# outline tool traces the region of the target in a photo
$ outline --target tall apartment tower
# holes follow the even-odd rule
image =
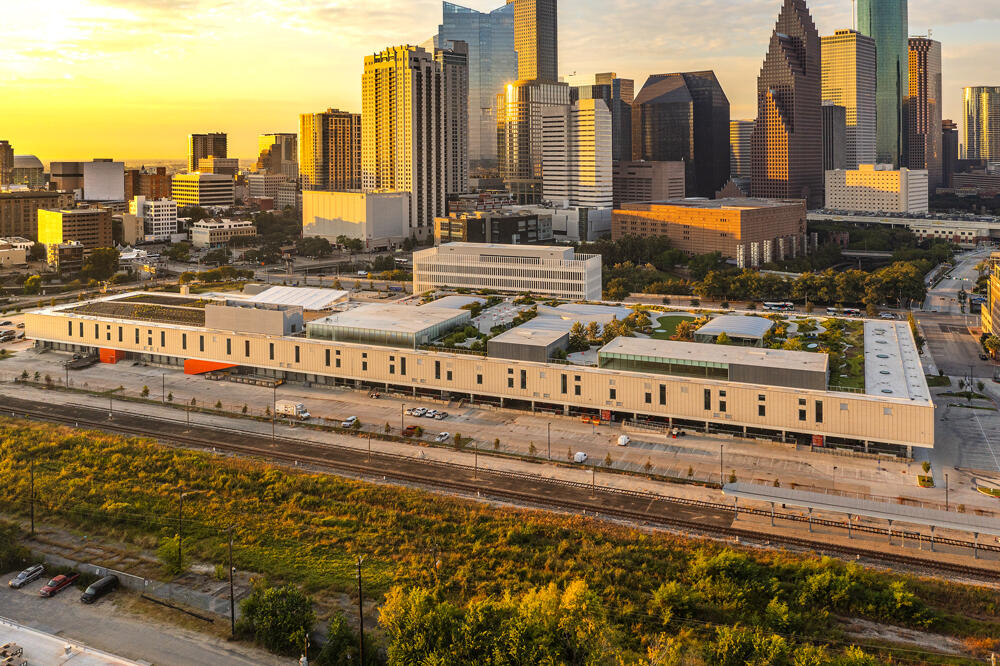
[[[911,170],[927,170],[929,191],[933,194],[937,188],[943,186],[942,161],[942,76],[941,43],[925,37],[910,37],[909,42],[909,87],[904,109],[906,136],[905,162]]]
[[[806,199],[809,207],[822,206],[824,181],[822,145],[821,88],[821,42],[804,0],[784,0],[758,80],[758,115],[752,137],[751,193],[753,197]]]
[[[407,45],[392,47],[365,58],[362,80],[362,134],[361,173],[362,189],[366,191],[401,191],[410,193],[409,234],[421,240],[432,237],[435,217],[446,213],[446,185],[450,179],[446,171],[449,138],[445,130],[445,97],[441,64],[423,48]]]
[[[631,160],[632,152],[631,142],[632,104],[634,100],[634,81],[630,79],[618,78],[615,73],[602,73],[595,75],[595,84],[571,87],[571,102],[586,99],[603,99],[612,116],[612,158],[615,162]]]
[[[556,0],[506,0],[514,9],[515,47],[517,51],[518,80],[508,84],[498,96],[497,145],[500,176],[512,197],[518,204],[536,204],[542,200],[542,109],[552,106],[568,106],[570,102],[570,90],[568,84],[557,81],[557,23]]]
[[[877,68],[876,101],[877,109],[876,162],[900,166],[906,140],[905,126],[902,115],[903,103],[909,92],[908,11],[908,0],[857,0],[858,28],[862,34],[874,39],[876,46]]]
[[[569,106],[548,107],[542,111],[543,171],[543,197],[547,200],[567,206],[600,208],[613,206],[612,134],[612,115],[602,99],[582,99]]]
[[[444,119],[444,168],[445,190],[447,195],[467,193],[469,189],[469,108],[468,43],[459,40],[452,42],[449,48],[435,48],[434,58],[440,67],[441,77],[441,89]]]
[[[686,161],[686,188],[689,196],[711,197],[727,182],[730,172],[730,144],[728,140],[730,125],[730,103],[713,71],[703,71],[654,75],[650,76],[636,97],[633,106],[633,159],[653,161]]]
[[[966,87],[963,91],[963,103],[964,119],[961,137],[966,159],[986,162],[1000,160],[1000,87]]]
[[[751,140],[755,121],[751,120],[730,120],[730,176],[735,179],[749,179],[751,175]]]
[[[326,112],[300,115],[300,126],[299,143],[301,151],[299,173],[303,190],[360,190],[362,186],[361,177],[361,115],[329,108]]]
[[[14,155],[12,145],[5,139],[0,142],[0,188],[4,187],[12,183],[13,179]]]
[[[201,159],[210,157],[221,158],[227,158],[227,133],[210,133],[206,134],[189,134],[188,173],[196,172]]]
[[[958,158],[958,152],[959,136],[957,123],[950,119],[943,119],[942,124],[942,187],[953,187],[953,176],[955,172]]]
[[[855,30],[837,30],[835,34],[822,38],[822,101],[846,108],[846,145],[845,156],[847,169],[857,169],[859,164],[873,164],[876,160],[876,52],[875,40]]]
[[[514,44],[514,7],[509,5],[484,13],[449,2],[443,2],[443,17],[434,40],[435,49],[448,49],[454,42],[463,41],[468,45],[468,112],[469,116],[468,145],[470,167],[491,169],[497,167],[497,97],[503,90],[505,85],[517,78],[517,57]]]
[[[298,144],[297,135],[293,133],[272,133],[259,135],[258,140],[258,161],[256,167],[257,172],[272,175],[282,175],[289,179],[295,179],[298,175]]]
[[[537,80],[553,82],[558,80],[557,0],[507,0],[507,5],[514,5],[515,48],[517,52],[517,80]]]

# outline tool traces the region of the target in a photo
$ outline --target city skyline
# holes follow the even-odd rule
[[[4,117],[5,136],[18,154],[36,154],[45,162],[106,156],[125,160],[182,158],[189,133],[221,130],[230,134],[232,156],[254,159],[258,134],[296,131],[299,113],[331,107],[360,112],[362,58],[392,45],[419,44],[435,33],[442,17],[440,0],[418,0],[409,12],[393,12],[357,3],[263,1],[250,11],[230,0],[187,2],[187,13],[134,0],[55,1],[51,6],[13,5],[4,11],[9,20],[0,29],[0,53],[12,73],[0,86],[9,104]],[[733,119],[755,116],[755,79],[779,3],[774,0],[744,0],[738,13],[720,3],[644,0],[608,4],[582,0],[559,16],[559,76],[612,71],[635,80],[638,89],[650,74],[714,68],[731,101]],[[962,87],[997,84],[987,58],[978,55],[995,48],[1000,19],[979,17],[980,6],[968,0],[944,8],[928,0],[910,2],[910,34],[926,34],[928,28],[943,46],[944,116],[961,121]],[[849,0],[816,0],[808,4],[821,36],[851,25],[851,8]],[[608,37],[626,30],[644,48],[635,52],[606,48]],[[265,39],[282,57],[260,61],[242,49]],[[161,85],[124,89],[122,82],[141,75],[147,81],[152,72]],[[501,0],[470,0],[461,4],[480,11],[499,8]],[[668,23],[648,21],[649,11],[670,9],[675,19]],[[77,123],[64,123],[66,105],[75,107]],[[190,34],[187,25],[202,25],[200,34]],[[37,35],[45,33],[49,41],[39,47]]]

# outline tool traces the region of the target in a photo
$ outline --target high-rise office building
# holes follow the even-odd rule
[[[108,158],[102,158],[83,163],[83,199],[87,201],[125,201],[124,192],[124,162],[117,162]]]
[[[905,162],[910,169],[924,170],[928,172],[929,191],[933,194],[942,184],[942,78],[941,43],[925,37],[910,37],[909,42],[909,87],[904,109],[906,136]]]
[[[44,209],[59,209],[72,207],[74,200],[73,192],[38,190],[40,191],[15,191],[0,191],[0,238],[18,236],[37,241],[37,221],[38,211]]]
[[[952,119],[943,119],[942,124],[942,187],[953,187],[953,177],[955,173],[958,156],[958,147],[959,143],[958,136],[958,125]]]
[[[150,169],[144,167],[140,169],[130,169],[125,172],[125,201],[131,201],[134,197],[142,196],[149,200],[169,199],[171,194],[171,180],[166,171],[166,167],[157,167]]]
[[[366,57],[362,82],[362,188],[366,191],[384,190],[410,193],[409,233],[421,241],[433,235],[434,218],[446,213],[446,186],[455,179],[448,169],[455,168],[455,161],[447,159],[453,139],[447,132],[446,95],[440,55],[415,46],[397,46]]]
[[[256,172],[271,175],[282,175],[289,179],[295,179],[298,175],[298,148],[297,135],[293,133],[271,133],[258,136],[258,148],[259,154],[256,168]]]
[[[730,103],[713,71],[702,71],[654,75],[649,77],[634,100],[632,117],[633,139],[633,159],[655,161],[686,161],[686,188],[690,196],[712,197],[727,182],[730,172]]]
[[[469,119],[468,150],[470,166],[493,169],[497,163],[497,98],[507,83],[515,80],[517,73],[517,57],[514,44],[514,7],[509,5],[484,13],[449,2],[443,2],[443,19],[434,38],[434,48],[447,49],[456,41],[464,41],[468,46],[468,111]]]
[[[229,207],[233,205],[235,200],[234,179],[228,175],[195,172],[186,174],[175,174],[172,178],[172,198],[179,206],[195,206],[206,207],[210,206]]]
[[[730,176],[735,179],[749,179],[751,174],[751,140],[755,121],[751,120],[730,120]]]
[[[627,202],[662,201],[672,199],[680,199],[685,197],[685,171],[683,162],[620,161],[613,164],[613,207],[618,208]]]
[[[902,114],[903,104],[909,90],[908,76],[909,68],[908,37],[908,0],[857,0],[858,28],[862,34],[874,39],[876,46],[877,69],[876,102],[877,107],[876,162],[899,166],[906,138]]]
[[[612,116],[612,158],[615,162],[631,160],[632,154],[631,140],[632,106],[634,99],[634,81],[630,79],[618,78],[615,73],[600,73],[595,76],[595,83],[591,85],[579,85],[571,88],[571,102],[586,99],[603,99]]]
[[[0,188],[12,183],[12,174],[14,163],[14,154],[12,145],[7,140],[0,140]]]
[[[964,157],[970,160],[976,160],[984,162],[1000,160],[1000,87],[965,87],[963,93],[964,121],[962,131],[962,143],[965,152]]]
[[[209,157],[227,158],[227,133],[207,133],[205,134],[193,134],[189,135],[188,163],[187,168],[188,172],[192,173],[197,171],[201,159]]]
[[[875,40],[855,30],[837,30],[835,34],[822,38],[822,100],[845,108],[846,118],[846,143],[845,150],[846,168],[855,169],[862,163],[874,163],[876,155],[876,51]]]
[[[444,118],[443,173],[446,195],[461,194],[469,191],[469,121],[468,43],[459,40],[452,42],[449,48],[434,48],[434,58],[440,67],[441,77],[441,90]]]
[[[821,101],[821,42],[804,0],[784,0],[758,80],[758,115],[752,137],[752,159],[751,192],[754,197],[790,199],[797,198],[805,199],[810,207],[822,206],[823,199],[823,169]]]
[[[300,115],[300,164],[299,171],[303,190],[322,190],[329,191],[361,189],[361,115],[330,108],[325,112]]]
[[[846,168],[846,111],[844,107],[824,101],[822,108],[823,140],[823,161],[824,171]]]
[[[514,5],[515,48],[517,52],[517,80],[536,80],[554,82],[558,80],[557,0],[507,0],[507,5]]]
[[[238,176],[239,170],[239,160],[235,158],[216,157],[213,156],[199,159],[197,171],[202,173],[226,175],[232,177]]]
[[[564,207],[587,207],[600,208],[611,207],[613,203],[613,182],[611,149],[612,139],[612,115],[602,99],[582,99],[569,106],[554,106],[542,110],[543,177],[543,198]]]
[[[177,233],[177,203],[169,199],[150,200],[143,196],[136,196],[129,203],[129,214],[143,227],[143,236],[151,236],[157,239],[169,239],[171,235]]]

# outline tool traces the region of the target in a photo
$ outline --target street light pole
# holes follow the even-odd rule
[[[949,477],[948,473],[945,473],[945,478],[946,486],[945,484],[946,498],[946,511],[950,510],[949,509]]]
[[[31,536],[35,536],[35,523],[34,500],[35,496],[34,489],[34,456],[32,456],[30,466],[30,505],[31,527]]]
[[[231,637],[235,640],[235,611],[234,588],[233,546],[233,527],[231,524],[228,529],[229,535],[228,561],[229,575],[230,601],[231,631]]]
[[[400,403],[400,423],[401,435],[403,434],[404,428],[404,415],[405,403]]]
[[[548,450],[547,454],[547,458],[551,461],[551,421],[547,425],[547,446]]]
[[[362,666],[365,664],[365,651],[363,605],[362,568],[361,570],[363,559],[359,554],[357,561],[358,594],[359,598],[358,604],[359,620],[359,651],[360,655],[359,662]]]
[[[724,444],[720,444],[720,488],[724,483]]]
[[[276,393],[277,383],[275,382],[273,387],[272,408],[272,441],[276,440],[275,431],[276,409]]]
[[[162,373],[161,378],[161,404],[165,404],[165,398],[166,394],[165,389],[165,373]]]

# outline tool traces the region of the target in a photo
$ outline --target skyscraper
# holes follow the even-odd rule
[[[445,190],[448,195],[465,193],[469,191],[469,121],[468,44],[461,40],[452,42],[448,48],[435,48],[434,59],[440,65],[443,112],[444,152],[443,175],[445,179]]]
[[[200,160],[208,157],[227,158],[227,133],[209,133],[207,134],[189,134],[188,169],[189,174],[197,171]]]
[[[602,99],[582,99],[569,106],[552,106],[542,110],[543,170],[543,195],[546,200],[574,207],[611,207],[613,202],[612,143],[612,115]]]
[[[837,30],[834,35],[822,37],[822,100],[846,108],[846,148],[845,152],[846,168],[857,169],[858,165],[875,163],[876,157],[876,48],[874,39],[854,30]]]
[[[933,194],[937,188],[942,186],[942,71],[940,42],[924,37],[910,37],[909,42],[909,88],[904,107],[906,141],[905,162],[910,169],[927,170],[929,190]]]
[[[952,178],[955,172],[958,158],[958,126],[952,119],[943,119],[942,124],[942,187],[952,187],[953,183]]]
[[[874,39],[877,53],[877,81],[876,92],[877,114],[876,158],[878,162],[899,166],[906,139],[902,113],[903,104],[909,90],[908,78],[909,66],[908,39],[908,0],[858,0],[858,27],[861,33]]]
[[[535,80],[554,82],[558,80],[557,0],[507,0],[506,4],[514,6],[515,47],[517,54],[517,78],[522,81]]]
[[[272,133],[260,135],[258,139],[259,156],[256,168],[256,172],[274,175],[283,175],[290,179],[295,179],[298,175],[298,150],[297,135],[293,133]]]
[[[730,176],[735,179],[749,179],[751,174],[751,140],[755,121],[751,120],[730,120]]]
[[[962,142],[965,152],[964,157],[969,160],[990,161],[1000,160],[1000,87],[966,87],[963,91],[964,120],[962,131]]]
[[[300,135],[301,159],[299,172],[303,190],[361,190],[361,115],[329,108],[326,112],[300,115]]]
[[[361,169],[362,188],[366,191],[384,190],[410,192],[409,234],[421,240],[432,237],[435,217],[446,213],[446,187],[455,181],[456,162],[450,157],[454,138],[445,130],[449,125],[467,127],[467,120],[448,116],[442,69],[443,54],[431,54],[422,48],[408,45],[393,47],[365,58],[362,88],[363,99]]]
[[[728,181],[730,170],[730,104],[713,71],[653,75],[649,77],[633,103],[632,123],[633,133],[632,143],[633,160],[670,161],[684,160],[686,164],[686,189],[690,196],[712,197]]]
[[[758,115],[752,137],[751,196],[767,198],[804,198],[810,207],[823,205],[823,173],[821,95],[821,42],[804,0],[784,0],[758,80]]]
[[[7,141],[3,139],[0,143],[0,188],[11,184],[14,160],[13,146]]]
[[[437,49],[450,48],[453,42],[464,41],[468,46],[468,105],[469,123],[468,146],[469,162],[472,167],[495,168],[497,161],[497,97],[503,90],[505,85],[517,77],[517,59],[514,43],[514,6],[508,5],[485,13],[443,1],[443,18],[433,42]]]
[[[824,101],[822,108],[823,138],[823,165],[824,171],[839,169],[845,169],[846,159],[846,109],[842,106],[837,105]]]
[[[634,81],[630,79],[618,78],[615,73],[602,73],[595,75],[595,84],[575,86],[571,88],[571,102],[584,99],[603,99],[612,116],[612,158],[614,162],[631,160],[632,153],[631,142],[632,104],[634,100]]]

